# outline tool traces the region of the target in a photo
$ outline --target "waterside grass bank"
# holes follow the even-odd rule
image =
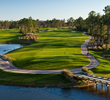
[[[0,71],[0,84],[8,85],[21,86],[40,87],[63,87],[71,85],[69,86],[73,85],[73,87],[76,83],[74,84],[70,82],[71,81],[65,79],[64,77],[59,74],[27,74],[13,73],[5,72],[1,70]]]

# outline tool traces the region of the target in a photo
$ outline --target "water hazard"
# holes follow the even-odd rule
[[[15,49],[17,49],[23,47],[23,45],[17,44],[0,44],[0,54],[5,54]]]
[[[90,88],[76,89],[77,88],[69,89],[53,88],[36,88],[26,87],[10,86],[0,85],[0,100],[110,100],[110,98],[109,97],[105,97],[104,95],[99,94],[89,91],[93,89],[93,86],[92,88],[88,87]]]

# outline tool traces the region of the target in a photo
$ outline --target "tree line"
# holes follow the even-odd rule
[[[101,13],[96,13],[95,11],[91,11],[88,15],[88,16],[85,20],[81,17],[80,17],[74,21],[74,24],[77,30],[82,31],[84,31],[93,36],[93,41],[97,42],[97,46],[99,45],[103,46],[103,44],[109,44],[110,46],[110,6],[108,5],[102,10],[104,11],[104,15],[99,14]],[[106,46],[107,48],[107,45]]]
[[[0,21],[0,29],[8,29],[17,28],[21,31],[19,32],[26,33],[32,33],[30,32],[34,33],[40,28],[59,28],[66,27],[67,26],[65,22],[65,18],[64,20],[59,20],[55,19],[55,18],[51,20],[41,21],[39,19],[35,20],[31,18],[33,17],[28,17],[30,18],[25,18],[21,19],[18,21],[7,21],[9,20],[4,21]]]
[[[38,30],[40,29],[38,28],[56,28],[69,27],[70,29],[74,29],[80,31],[85,31],[93,36],[97,38],[97,39],[99,43],[102,39],[102,42],[103,44],[104,40],[107,40],[107,38],[110,45],[110,32],[109,34],[110,26],[110,7],[109,5],[107,6],[102,10],[106,13],[104,15],[100,15],[100,13],[96,13],[95,11],[91,11],[88,15],[89,16],[85,19],[84,19],[81,17],[80,17],[76,19],[75,19],[72,17],[70,17],[66,22],[65,19],[61,20],[55,19],[55,18],[51,20],[41,21],[38,19],[32,19],[32,17],[26,18],[21,19],[17,21],[7,21],[9,20],[4,21],[0,21],[0,29],[6,29],[17,28],[21,31],[19,32],[26,33],[34,33]],[[106,30],[106,35],[105,33]]]

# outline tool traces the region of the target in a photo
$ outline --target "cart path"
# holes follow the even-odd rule
[[[61,73],[62,70],[36,70],[24,69],[18,68],[14,66],[13,65],[10,61],[8,61],[4,60],[1,56],[0,59],[0,69],[1,69],[8,72],[20,73],[24,73],[37,74],[57,74]],[[90,39],[86,39],[88,40],[85,40],[85,43],[81,45],[82,54],[86,56],[90,61],[90,64],[86,66],[88,69],[94,68],[95,67],[99,65],[100,63],[96,58],[89,54],[87,55],[88,52],[87,47],[87,43],[88,43]],[[73,69],[67,69],[69,70],[73,73],[77,73],[81,72],[81,69],[83,68],[77,68]]]

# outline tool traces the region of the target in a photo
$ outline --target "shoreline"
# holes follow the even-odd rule
[[[66,88],[64,89],[69,88],[80,88],[92,86],[94,85],[94,83],[87,85],[80,85],[72,83],[67,85],[65,84],[47,84],[33,85],[20,84],[10,83],[11,84],[7,83],[0,83],[0,85],[13,86],[23,87],[27,87],[40,88]]]

